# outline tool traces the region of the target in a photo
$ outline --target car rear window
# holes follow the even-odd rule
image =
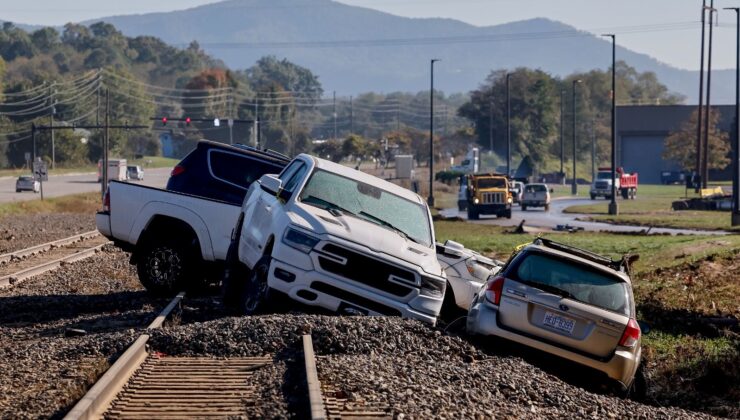
[[[540,192],[544,192],[548,189],[543,185],[529,185],[525,187],[525,192],[533,193]]]
[[[219,180],[245,190],[255,181],[259,179],[263,174],[270,173],[279,173],[282,169],[282,167],[270,164],[235,153],[217,150],[209,150],[209,162],[212,175]]]
[[[630,316],[630,310],[629,289],[627,284],[619,278],[573,261],[534,252],[528,252],[523,258],[506,276],[534,287],[541,285],[549,292],[555,289],[567,292],[574,299],[607,310]]]

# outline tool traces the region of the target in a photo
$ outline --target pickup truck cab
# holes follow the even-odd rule
[[[436,257],[434,232],[430,212],[423,199],[409,190],[356,170],[302,153],[297,157],[278,175],[265,175],[250,187],[236,227],[224,282],[225,300],[230,299],[241,311],[250,314],[264,309],[276,291],[298,302],[346,314],[392,315],[415,319],[434,324],[442,306],[446,283],[443,271]]]
[[[530,207],[544,207],[545,211],[549,211],[551,200],[550,192],[546,184],[535,183],[533,184],[528,184],[524,186],[521,203],[522,211],[526,211]]]
[[[131,263],[136,264],[139,280],[149,292],[156,295],[171,295],[183,290],[196,291],[211,283],[221,281],[224,264],[231,240],[232,230],[239,216],[242,202],[251,184],[266,172],[281,171],[289,160],[264,151],[236,147],[209,141],[201,141],[193,151],[173,170],[167,190],[129,183],[114,181],[110,183],[104,199],[103,211],[97,213],[96,220],[98,230],[120,247],[132,252]]]

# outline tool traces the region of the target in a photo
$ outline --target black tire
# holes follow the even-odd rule
[[[156,296],[170,296],[183,290],[192,290],[199,272],[197,262],[200,258],[193,250],[191,244],[181,238],[170,238],[168,239],[153,239],[145,244],[137,253],[137,271],[139,279],[148,292]]]
[[[644,363],[641,363],[638,367],[632,382],[626,390],[621,393],[622,398],[627,398],[638,401],[641,401],[645,399],[647,395],[648,386],[645,372]]]
[[[544,207],[544,208],[547,213],[550,209],[550,205],[548,204],[547,203]]]
[[[521,205],[521,210],[524,211],[528,210],[527,209],[527,206],[524,204]]]
[[[478,220],[479,218],[479,214],[475,208],[471,206],[469,206],[467,210],[467,215],[469,220]]]
[[[247,315],[251,315],[263,312],[270,306],[271,296],[270,289],[267,282],[270,268],[271,260],[271,256],[263,256],[257,263],[250,272],[247,278],[241,300],[243,313]]]
[[[512,210],[510,209],[508,210],[504,213],[504,217],[508,219],[511,219],[512,217]]]
[[[595,200],[596,199],[596,195],[592,194],[590,194],[590,198],[591,200]]]
[[[460,317],[465,315],[465,311],[457,306],[456,301],[453,290],[451,286],[448,281],[446,288],[445,295],[439,317],[446,322],[449,323]]]
[[[20,189],[16,189],[16,193],[20,193],[22,191]]]
[[[631,191],[631,199],[634,200],[636,198],[637,192],[636,188],[633,188]]]

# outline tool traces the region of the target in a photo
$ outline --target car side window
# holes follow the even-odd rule
[[[291,163],[282,171],[283,172],[279,175],[279,179],[285,184],[299,168],[303,163],[299,161],[295,161]]]
[[[274,165],[244,156],[226,151],[214,150],[209,150],[209,168],[213,177],[221,181],[245,190],[255,181],[259,179],[263,174],[279,172],[280,168]]]
[[[286,180],[284,185],[283,190],[292,194],[297,186],[304,177],[307,170],[307,165],[301,163],[293,173],[290,178]]]

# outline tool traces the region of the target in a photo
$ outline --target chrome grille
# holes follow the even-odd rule
[[[483,193],[482,196],[483,200],[483,204],[503,204],[504,202],[504,193],[500,192],[495,192],[493,193]]]

